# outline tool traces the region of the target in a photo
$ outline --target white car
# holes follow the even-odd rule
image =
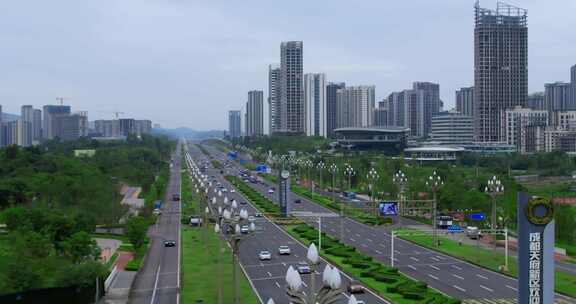
[[[248,221],[250,222],[254,222],[255,221],[255,217],[251,215],[249,216],[248,217]]]
[[[278,250],[278,254],[281,255],[289,255],[291,254],[291,250],[288,246],[282,245],[283,246],[279,246]]]
[[[260,251],[259,255],[258,253],[259,260],[263,261],[264,260],[271,260],[271,253],[269,251],[263,250],[264,251]]]
[[[235,189],[231,189],[230,192],[232,193],[236,193],[236,190]]]
[[[223,193],[227,193],[229,191],[225,188],[221,188],[223,189],[221,190]]]
[[[274,192],[274,190],[273,189],[269,189],[268,192],[268,194],[273,194]]]

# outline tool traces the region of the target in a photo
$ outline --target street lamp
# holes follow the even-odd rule
[[[497,223],[496,200],[496,196],[504,192],[504,186],[499,179],[495,176],[488,180],[487,185],[485,188],[485,192],[491,197],[491,203],[492,207],[491,214],[491,228],[493,231],[497,229]],[[494,250],[496,247],[496,236],[497,235],[493,234],[493,242]]]
[[[332,163],[328,169],[332,176],[332,191],[333,203],[336,204],[336,194],[335,185],[336,175],[338,171],[338,166],[334,163]],[[343,240],[343,229],[344,207],[341,201],[339,210],[340,212],[340,240]]]
[[[224,234],[232,228],[234,232],[231,237],[233,264],[232,262],[234,295],[233,302],[234,304],[238,304],[240,301],[239,296],[238,275],[237,266],[239,263],[239,249],[241,240],[254,233],[256,229],[255,225],[251,223],[247,232],[243,232],[241,228],[248,218],[248,212],[244,209],[239,210],[235,200],[233,200],[229,208],[223,209],[219,224],[228,228],[224,229]]]
[[[367,174],[366,177],[369,181],[370,199],[374,204],[375,208],[374,207],[375,212],[375,216],[377,216],[378,212],[378,210],[375,199],[374,198],[374,183],[379,179],[379,175],[377,171],[372,167]]]
[[[405,199],[405,194],[404,196],[405,189],[408,183],[408,180],[404,173],[400,170],[398,172],[393,175],[393,181],[397,186],[399,190],[399,199],[400,203],[399,208],[399,215],[403,216],[403,211]]]
[[[313,182],[311,179],[311,168],[314,166],[312,161],[308,159],[309,160],[304,161],[303,165],[308,169],[308,181],[310,184],[310,191],[312,194],[313,190]]]
[[[427,179],[426,184],[433,193],[433,208],[432,212],[433,232],[433,246],[438,247],[438,243],[437,226],[438,226],[437,219],[437,193],[440,188],[444,184],[440,176],[433,170],[433,174],[429,176],[428,181]]]
[[[322,174],[326,166],[324,162],[320,161],[319,163],[318,161],[316,168],[318,169],[319,173],[319,186],[322,190]]]
[[[355,172],[353,167],[348,164],[345,164],[344,175],[348,177],[348,187],[350,192],[352,187],[351,184],[351,180],[352,176],[355,176],[356,172]]]
[[[301,288],[304,284],[300,275],[291,265],[288,269],[285,277],[287,285],[287,296],[289,297],[290,303],[297,304],[327,304],[336,303],[339,299],[340,301],[343,291],[341,287],[342,283],[339,270],[327,264],[323,272],[322,277],[323,286],[316,294],[315,283],[315,270],[319,262],[319,257],[315,245],[312,243],[309,248],[307,256],[311,271],[311,278],[310,289],[307,295]]]

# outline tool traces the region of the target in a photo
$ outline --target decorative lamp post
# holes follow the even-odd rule
[[[399,210],[399,215],[403,215],[404,210],[405,194],[406,187],[408,183],[408,180],[405,174],[400,170],[395,174],[393,176],[393,180],[394,184],[396,184],[399,190],[399,203],[400,201]]]
[[[491,229],[494,233],[497,228],[498,229],[497,221],[496,200],[497,195],[504,193],[504,186],[499,179],[495,176],[488,180],[487,185],[485,188],[485,192],[491,197]],[[496,247],[496,234],[493,234],[493,242],[494,250]]]
[[[308,169],[308,173],[307,177],[309,185],[310,191],[312,194],[313,190],[313,182],[311,179],[311,169],[314,165],[312,161],[308,159],[309,160],[304,161],[303,166]]]
[[[335,187],[336,175],[338,171],[338,166],[334,163],[332,163],[328,169],[332,176],[332,191],[333,203],[336,204],[336,192]],[[344,228],[343,227],[344,211],[344,207],[341,201],[340,206],[340,219],[339,223],[340,229],[340,240],[343,240],[343,232]]]
[[[340,273],[337,269],[327,265],[324,270],[322,276],[323,287],[317,292],[316,292],[314,280],[316,264],[312,264],[309,256],[309,260],[312,275],[311,280],[310,289],[307,294],[302,290],[302,286],[304,285],[299,273],[290,265],[286,274],[287,290],[287,294],[291,303],[296,304],[329,304],[338,302],[341,298],[343,291],[341,287],[342,283]],[[314,244],[311,244],[309,251],[310,252]]]
[[[318,169],[319,177],[319,186],[322,190],[322,176],[324,169],[325,171],[326,166],[324,162],[321,161],[317,163],[316,168]]]
[[[351,180],[352,176],[355,176],[356,172],[355,172],[353,167],[348,164],[345,164],[344,174],[348,179],[348,187],[350,192],[352,188],[351,184]]]
[[[380,177],[377,171],[372,167],[367,174],[366,177],[369,181],[370,199],[374,205],[375,215],[376,217],[378,214],[378,207],[376,203],[376,201],[374,197],[374,193],[375,183]]]
[[[426,182],[426,184],[433,193],[433,208],[432,212],[433,232],[433,246],[438,247],[438,239],[437,228],[438,224],[437,219],[437,193],[440,188],[444,184],[440,176],[434,170],[433,173]]]

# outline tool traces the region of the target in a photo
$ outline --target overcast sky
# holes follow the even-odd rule
[[[263,89],[267,98],[267,65],[279,61],[281,40],[304,40],[304,72],[325,72],[329,81],[343,81],[350,85],[376,85],[377,101],[394,91],[410,87],[413,81],[430,81],[439,83],[446,108],[454,106],[454,89],[473,85],[473,0],[383,0],[331,1],[317,0],[262,1],[240,0],[1,0],[0,5],[0,103],[6,112],[19,114],[21,104],[41,105],[54,103],[57,96],[69,97],[66,101],[75,110],[88,110],[90,119],[113,118],[113,111],[123,111],[125,117],[146,118],[165,127],[187,126],[197,129],[227,129],[227,110],[241,108],[247,97],[247,90]],[[569,81],[569,67],[576,63],[576,0],[515,0],[512,4],[528,9],[529,31],[529,92],[542,91],[545,82]],[[481,6],[494,8],[497,2],[483,0]]]

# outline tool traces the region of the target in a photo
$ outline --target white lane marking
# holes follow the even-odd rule
[[[452,276],[461,280],[463,280],[465,279],[461,276],[454,274],[452,274]]]
[[[280,284],[277,282],[275,282],[275,285],[278,287],[276,288],[281,288]]]
[[[440,260],[436,258],[432,257],[431,258],[431,259],[437,262],[440,262]]]
[[[286,267],[286,263],[284,262],[280,263],[285,267]]]
[[[414,270],[417,270],[416,267],[415,267],[411,265],[408,265],[406,266]]]
[[[302,282],[302,283],[307,289],[308,285],[303,281]]]
[[[493,290],[485,286],[481,285],[480,286],[480,287],[490,292],[493,292]]]
[[[300,257],[296,254],[293,255],[297,258]]]
[[[397,254],[400,254],[400,251],[396,250],[393,251]]]
[[[443,260],[448,259],[446,257],[438,256],[434,256],[437,258]]]
[[[455,265],[451,265],[451,267],[457,269],[458,270],[462,270],[462,268]]]
[[[157,289],[158,282],[160,271],[161,265],[158,265],[155,281],[155,282],[150,304],[151,303],[152,304],[154,303]]]
[[[439,278],[433,275],[429,274],[428,275],[428,276],[436,280],[440,279]]]
[[[382,254],[383,253],[378,250],[376,250],[374,251],[378,254]]]
[[[355,242],[356,242],[356,240],[351,238],[350,237],[350,241]]]
[[[366,240],[370,242],[373,242],[373,240],[368,238]]]
[[[361,245],[364,247],[368,247],[368,245],[364,244]]]
[[[466,289],[463,288],[456,285],[453,285],[454,288],[459,290],[463,292],[466,292]]]
[[[409,258],[415,261],[419,261],[420,260],[414,257],[411,257]]]
[[[270,276],[268,277],[272,277],[272,274],[269,272],[266,273]]]
[[[360,234],[356,233],[356,236],[360,238],[362,236]]]
[[[433,265],[427,265],[430,267],[434,269],[439,271],[441,269]]]
[[[488,277],[478,274],[476,274],[476,276],[483,279],[488,280]]]
[[[517,288],[514,287],[509,285],[505,285],[506,287],[515,291],[517,291]]]

